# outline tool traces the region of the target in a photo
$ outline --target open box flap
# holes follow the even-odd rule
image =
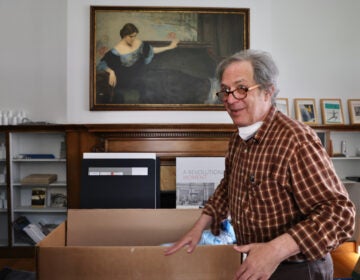
[[[201,209],[102,209],[69,209],[68,213],[67,228],[67,246],[85,246],[89,245],[94,246],[155,246],[176,241],[185,233],[189,230],[201,214]]]

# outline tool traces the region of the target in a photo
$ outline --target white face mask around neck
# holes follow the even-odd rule
[[[238,127],[239,135],[242,139],[246,141],[247,140],[251,138],[257,131],[261,126],[264,123],[261,121],[245,127]]]

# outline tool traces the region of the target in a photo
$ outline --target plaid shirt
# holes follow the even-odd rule
[[[252,138],[247,141],[243,141],[236,132],[230,139],[224,176],[217,189],[204,208],[203,213],[213,217],[212,230],[216,235],[219,231],[219,223],[230,214],[236,235],[238,244],[245,244],[269,241],[284,233],[290,234],[300,248],[301,253],[288,260],[313,260],[321,258],[351,236],[354,230],[355,207],[349,199],[347,191],[336,174],[332,163],[316,134],[310,127],[291,119],[279,112],[273,106],[263,124]]]

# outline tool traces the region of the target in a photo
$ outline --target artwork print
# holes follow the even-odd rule
[[[348,102],[348,106],[350,121],[351,124],[360,124],[360,99],[349,99]]]
[[[249,9],[163,8],[143,8],[107,7],[91,6],[90,61],[90,110],[222,110],[223,106],[218,101],[215,94],[218,88],[215,77],[216,65],[224,58],[234,53],[249,47]]]
[[[323,123],[326,124],[344,124],[343,110],[342,107],[341,99],[322,99],[320,100],[322,113]]]
[[[308,99],[302,99],[298,98],[300,99],[294,99],[295,105],[295,107],[296,119],[304,123],[309,124],[316,124],[317,122],[317,113],[315,99],[310,98]]]

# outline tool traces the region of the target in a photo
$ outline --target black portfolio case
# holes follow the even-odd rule
[[[107,209],[112,208],[160,208],[159,165],[159,161],[154,154],[110,153],[85,153],[82,162],[81,190],[80,197],[80,207],[88,209],[93,208]]]

